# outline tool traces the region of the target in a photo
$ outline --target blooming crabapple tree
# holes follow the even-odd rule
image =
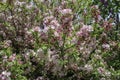
[[[0,4],[0,79],[3,80],[55,80],[53,79],[60,80],[91,80],[89,79],[98,80],[116,80],[120,79],[119,60],[119,56],[120,46],[119,40],[111,39],[117,35],[111,35],[115,31],[114,29],[115,25],[113,25],[114,19],[110,18],[109,20],[105,20],[101,15],[102,15],[99,5],[93,5],[93,1],[84,0],[25,0],[27,1],[19,0],[7,0],[7,2],[3,0]],[[111,61],[115,61],[115,65],[113,62]]]

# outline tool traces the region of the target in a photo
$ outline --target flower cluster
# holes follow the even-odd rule
[[[88,37],[91,31],[92,32],[93,31],[93,27],[89,25],[83,25],[83,27],[79,30],[81,31],[77,32],[77,35],[83,37]]]
[[[120,50],[120,45],[119,32],[115,26],[117,25],[111,25],[114,23],[112,18],[104,20],[101,14],[101,9],[99,9],[98,5],[93,5],[94,2],[89,0],[25,0],[27,1],[19,0],[3,0],[0,5],[0,80],[61,80],[115,80],[119,80],[120,78],[119,60],[120,58],[119,54]]]
[[[10,80],[10,78],[11,72],[3,71],[0,75],[0,79],[3,80]]]

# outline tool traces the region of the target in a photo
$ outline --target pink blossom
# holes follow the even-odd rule
[[[100,55],[96,54],[93,56],[97,59],[102,59],[102,57]]]
[[[10,80],[10,78],[11,72],[3,71],[0,75],[0,80]]]
[[[54,16],[48,16],[44,18],[43,21],[44,24],[49,25],[52,20],[54,20]]]
[[[72,10],[70,9],[62,9],[64,10],[60,10],[60,13],[64,15],[68,14],[72,14]]]
[[[21,2],[17,0],[15,3],[15,5],[20,6],[22,6],[27,3],[25,2]]]
[[[58,28],[60,25],[56,19],[55,19],[51,21],[50,24],[52,29]]]
[[[9,76],[11,75],[11,72],[3,71],[2,74],[8,77]]]
[[[101,46],[105,49],[109,50],[110,49],[110,45],[108,44],[104,44]]]
[[[105,70],[104,68],[100,67],[97,69],[99,74],[104,74]]]
[[[3,59],[3,61],[7,61],[8,55],[7,57],[6,55],[2,57]]]
[[[111,72],[110,72],[106,70],[105,69],[105,68],[100,67],[97,69],[99,74],[107,76],[111,76]]]
[[[16,58],[16,54],[12,54],[9,58],[9,61],[14,61]]]
[[[98,21],[101,21],[103,18],[102,19],[101,15],[96,16],[98,17]]]
[[[54,33],[55,37],[59,37],[60,36],[58,32],[56,30]]]
[[[93,70],[93,69],[92,65],[88,64],[87,63],[84,67],[86,71],[87,70],[89,72]]]
[[[89,35],[89,33],[93,31],[93,27],[89,25],[83,25],[83,27],[81,28],[79,32],[77,32],[77,35],[81,36],[85,36],[84,37]]]
[[[76,44],[77,42],[77,38],[75,37],[73,37],[71,41],[71,43]]]
[[[40,32],[40,28],[41,27],[37,26],[33,28],[33,31]]]

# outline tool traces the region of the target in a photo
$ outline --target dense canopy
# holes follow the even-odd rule
[[[0,80],[120,80],[120,0],[0,0]]]

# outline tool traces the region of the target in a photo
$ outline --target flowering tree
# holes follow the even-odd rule
[[[89,79],[98,80],[116,80],[120,79],[120,71],[119,66],[120,62],[119,58],[120,46],[119,40],[120,39],[116,40],[116,34],[114,34],[115,30],[114,19],[111,18],[107,20],[105,20],[98,5],[93,5],[94,2],[86,0],[47,0],[25,0],[27,1],[19,0],[7,0],[7,3],[3,0],[0,4],[0,45],[0,58],[1,56],[0,63],[0,79],[3,80],[55,80],[53,79],[60,80],[91,80]],[[113,62],[111,61],[115,61],[115,65]]]

